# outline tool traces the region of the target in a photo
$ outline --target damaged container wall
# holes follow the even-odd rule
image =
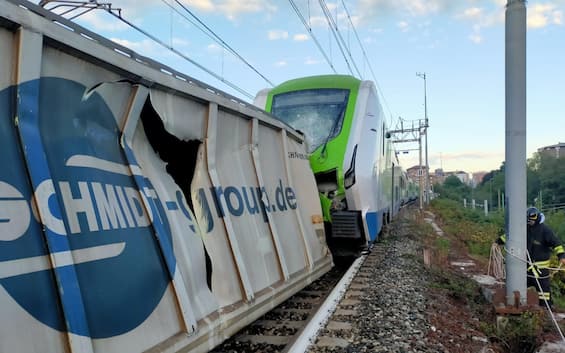
[[[325,242],[317,191],[301,137],[255,108],[104,39],[27,1],[0,0],[0,142],[2,146],[0,178],[0,313],[0,352],[202,352],[210,349],[330,269],[333,263]]]

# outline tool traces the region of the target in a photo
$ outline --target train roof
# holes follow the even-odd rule
[[[358,88],[362,81],[350,75],[319,75],[315,76],[311,76],[298,78],[286,81],[275,87],[270,92],[271,94],[275,94],[283,92],[307,89],[318,88]]]

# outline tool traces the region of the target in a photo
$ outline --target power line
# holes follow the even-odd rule
[[[111,3],[100,3],[96,0],[88,0],[88,2],[72,1],[57,1],[43,0],[39,3],[45,8],[47,4],[54,3],[56,5],[47,10],[52,11],[60,7],[66,7],[71,9],[65,11],[59,15],[64,15],[81,8],[86,8],[87,10],[80,13],[69,18],[71,20],[82,15],[87,12],[96,9],[100,9],[104,10],[116,18],[160,45],[184,59],[218,80],[250,99],[254,99],[254,96],[233,83],[225,79],[220,75],[208,69],[194,60],[174,48],[172,43],[169,45],[122,17],[121,9],[117,8],[113,8]],[[162,1],[178,14],[194,25],[206,34],[210,36],[214,36],[218,39],[211,39],[219,40],[222,46],[245,63],[268,83],[273,86],[272,82],[270,81],[251,65],[201,21],[193,15],[201,24],[208,29],[211,34],[207,33],[195,23],[181,13],[170,4],[162,0]]]
[[[192,24],[209,37],[215,41],[219,44],[225,49],[242,61],[247,66],[257,74],[270,85],[273,86],[275,85],[261,73],[218,35],[197,16],[194,13],[178,0],[174,0],[177,4],[195,20],[199,24],[197,24],[191,20],[179,11],[171,4],[170,4],[165,0],[160,0],[172,9],[178,14],[186,20]],[[201,25],[204,29],[200,27]]]
[[[324,0],[319,0],[319,3],[333,35],[351,74],[353,75],[353,71],[347,57],[348,55],[359,77],[362,77],[353,58],[349,49],[348,49],[344,39],[339,31],[338,27],[333,18]],[[345,51],[347,51],[347,55],[346,55]]]
[[[378,90],[391,118],[389,124],[392,123],[392,113],[390,109],[387,101],[381,88],[380,87],[370,61],[369,60],[364,47],[353,22],[344,0],[341,0],[342,4],[352,28],[358,43],[361,49],[364,59],[368,66],[372,77]]]
[[[189,57],[170,46],[165,43],[159,39],[145,31],[139,27],[128,21],[120,15],[108,10],[109,13],[113,16],[131,27],[149,38],[160,45],[171,51],[179,56],[215,78],[250,99],[254,99],[254,96],[233,83],[225,79],[219,75],[203,66]]]
[[[289,0],[290,3],[299,18],[302,22],[309,34],[312,39],[313,39],[319,50],[321,52],[329,66],[330,66],[334,73],[337,74],[337,72],[331,61],[323,49],[321,45],[313,33],[311,27],[306,20],[298,8],[294,0]]]

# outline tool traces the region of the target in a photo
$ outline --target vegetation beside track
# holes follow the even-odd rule
[[[495,212],[485,216],[484,211],[464,208],[461,202],[439,197],[431,202],[428,210],[435,215],[435,221],[446,234],[438,236],[430,225],[423,221],[424,215],[418,221],[426,246],[432,253],[429,269],[432,280],[429,287],[433,293],[439,293],[470,315],[479,319],[480,325],[472,327],[481,331],[489,339],[489,347],[497,352],[529,353],[534,352],[547,339],[555,339],[557,331],[550,323],[549,318],[544,311],[533,313],[526,313],[520,316],[509,317],[503,325],[497,324],[493,306],[485,300],[477,283],[448,263],[466,257],[471,258],[477,265],[477,269],[486,274],[491,246],[504,228],[504,215]],[[565,288],[562,271],[555,274],[551,284],[555,310],[565,311]],[[564,215],[556,212],[546,214],[548,225],[554,229],[559,229]],[[556,258],[552,258],[552,266],[558,267]]]

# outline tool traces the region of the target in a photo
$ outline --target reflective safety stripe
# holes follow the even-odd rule
[[[550,293],[548,292],[539,292],[538,294],[538,298],[541,300],[545,299],[546,300],[550,300]]]
[[[546,260],[544,261],[540,261],[534,262],[534,266],[541,269],[545,268],[549,268],[550,264],[550,260]]]
[[[558,255],[564,253],[565,251],[564,247],[561,245],[559,245],[555,247],[554,250]]]
[[[532,273],[533,274],[535,278],[539,278],[540,274],[540,271],[539,271],[537,266],[535,264],[529,267],[528,266],[528,271]]]

